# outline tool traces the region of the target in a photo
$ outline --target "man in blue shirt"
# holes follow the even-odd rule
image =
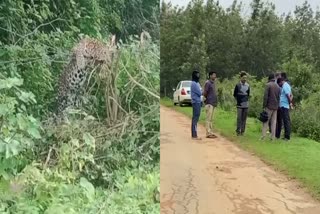
[[[289,111],[292,106],[292,97],[291,86],[287,83],[283,77],[282,77],[277,80],[278,85],[281,87],[280,102],[280,111],[278,115],[277,122],[276,138],[278,138],[279,139],[281,134],[282,124],[284,125],[284,132],[285,130],[284,136],[284,140],[288,141],[289,139],[290,141],[291,128]]]
[[[198,70],[194,70],[192,74],[191,93],[192,106],[193,110],[192,123],[191,127],[192,139],[196,140],[200,140],[202,139],[198,137],[197,132],[197,123],[198,123],[201,112],[201,104],[202,106],[201,97],[202,93],[200,83],[199,85],[200,74]]]

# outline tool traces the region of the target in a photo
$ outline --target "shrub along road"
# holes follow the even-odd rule
[[[320,203],[315,200],[307,193],[302,189],[298,183],[277,172],[253,155],[239,148],[234,144],[219,135],[217,139],[204,139],[201,141],[192,141],[190,138],[190,119],[183,115],[169,108],[161,106],[161,129],[161,170],[160,174],[161,178],[161,214],[180,213],[207,214],[216,213],[222,214],[227,213],[275,213],[284,214],[288,213],[311,214],[316,214],[320,213]],[[198,125],[199,133],[205,133],[204,126]]]

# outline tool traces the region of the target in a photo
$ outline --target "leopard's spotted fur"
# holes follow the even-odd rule
[[[72,106],[77,106],[79,102],[79,96],[83,91],[83,86],[89,72],[87,70],[88,66],[94,64],[109,64],[112,62],[114,54],[116,50],[115,36],[112,36],[108,45],[96,39],[88,38],[83,39],[72,49],[72,53],[71,58],[69,62],[65,67],[61,75],[59,80],[59,84],[57,102],[57,116],[61,115],[61,114],[67,107]]]

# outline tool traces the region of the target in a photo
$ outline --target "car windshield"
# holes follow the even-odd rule
[[[187,81],[189,82],[184,82],[182,83],[182,87],[190,87],[191,85],[191,81]]]

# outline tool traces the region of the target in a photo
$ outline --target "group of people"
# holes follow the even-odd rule
[[[265,88],[263,100],[263,110],[267,117],[267,118],[263,123],[261,140],[266,139],[267,130],[269,127],[270,137],[271,140],[279,139],[281,135],[282,124],[284,128],[284,140],[290,140],[291,129],[290,126],[290,109],[293,108],[293,97],[290,85],[285,72],[278,72],[269,75],[267,84]],[[191,93],[192,106],[193,112],[191,129],[192,139],[197,140],[201,140],[197,133],[197,124],[199,120],[201,112],[202,102],[201,96],[205,97],[206,125],[206,138],[215,138],[212,127],[213,121],[213,114],[218,102],[215,82],[217,75],[215,71],[210,71],[208,77],[209,77],[202,89],[199,83],[200,73],[198,70],[194,70],[192,74]],[[233,95],[236,101],[237,113],[236,135],[240,136],[245,133],[249,105],[250,93],[250,87],[247,81],[247,73],[243,71],[240,74],[240,80],[234,89]]]

